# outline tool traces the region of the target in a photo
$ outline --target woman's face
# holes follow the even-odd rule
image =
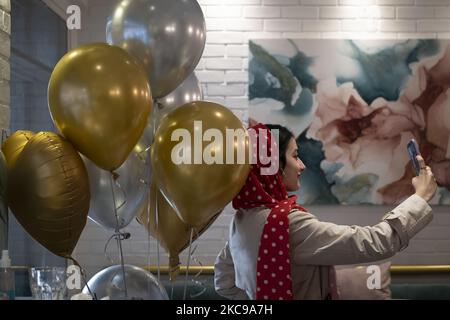
[[[299,178],[301,174],[306,168],[304,164],[298,157],[298,149],[296,141],[292,138],[291,138],[288,145],[285,156],[286,156],[286,164],[283,170],[284,172],[283,177],[283,181],[286,187],[287,191],[291,192],[300,189],[300,183]]]

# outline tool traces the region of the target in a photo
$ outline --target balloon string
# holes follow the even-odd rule
[[[151,238],[150,231],[149,231],[147,235],[147,266],[150,267],[151,263]],[[150,230],[150,216],[151,208],[150,209],[151,203],[150,199],[151,195],[151,192],[148,193],[147,210],[147,230]]]
[[[123,254],[122,245],[122,241],[121,237],[117,237],[117,243],[119,251],[120,257],[120,262],[122,270],[124,288],[125,294],[125,298],[128,299],[128,293],[126,281],[126,277],[125,270]],[[116,222],[116,231],[115,229],[116,234],[120,233],[119,230],[119,220],[117,212],[113,183],[114,177],[115,176],[113,172],[111,172],[110,181],[111,189],[112,193],[114,210],[115,214]]]
[[[191,227],[190,239],[189,246],[189,250],[187,264],[185,279],[184,291],[183,296],[183,300],[186,300],[186,295],[188,279],[188,276],[190,264],[190,260],[192,252],[191,253],[192,245],[192,241],[193,237],[194,229],[195,228]]]
[[[156,230],[159,230],[159,217],[158,198],[158,190],[159,189],[155,188],[155,208],[156,222]],[[160,281],[160,246],[159,237],[156,237],[157,245],[157,268],[158,266],[157,275],[158,281]]]
[[[197,293],[191,294],[190,297],[194,299],[195,298],[202,295],[207,289],[205,286],[205,282],[203,281],[198,280],[200,276],[203,272],[203,265],[200,260],[194,257],[193,256],[193,261],[194,261],[200,266],[200,270],[194,277],[191,281],[193,282],[194,286],[200,287],[201,290]]]
[[[197,244],[192,251],[192,258],[190,258],[200,266],[200,269],[191,281],[193,282],[194,286],[198,286],[202,289],[197,293],[189,295],[193,299],[203,294],[207,289],[205,285],[205,281],[201,282],[203,281],[198,280],[201,275],[203,272],[203,265],[199,259],[194,256],[194,254],[196,251],[198,247],[198,245]],[[195,229],[195,239],[196,239],[200,236],[198,233],[197,229]]]
[[[156,108],[153,108],[153,113],[151,121],[152,121],[152,137],[153,141],[151,141],[151,145],[153,145],[157,128],[156,129],[157,123],[157,116],[162,106],[155,98],[153,103],[156,104]],[[158,196],[159,189],[156,185],[154,194],[155,208],[155,225],[156,230],[159,230],[159,219]],[[157,260],[157,278],[160,282],[160,243],[158,235],[156,238]],[[146,149],[149,153],[149,160],[151,157],[151,147]],[[151,179],[153,180],[153,172],[150,174],[152,175]],[[148,217],[150,222],[150,211]],[[150,238],[150,233],[149,236]]]
[[[111,264],[115,264],[114,260],[112,259],[107,250],[108,250],[108,247],[110,242],[114,237],[115,239],[115,234],[113,234],[107,241],[104,248],[104,253],[105,257]]]
[[[83,280],[87,289],[88,289],[89,294],[92,296],[93,300],[99,300],[94,292],[93,294],[88,284],[86,273],[84,268],[82,268],[82,267],[76,259],[70,256],[68,257],[67,258],[73,262],[80,270],[82,277]]]
[[[118,233],[114,233],[107,241],[104,248],[104,253],[105,257],[111,264],[115,264],[115,262],[111,257],[108,252],[108,247],[112,239],[117,239],[124,240],[129,239],[131,235],[127,232],[123,233],[124,232],[120,232]]]
[[[148,188],[147,211],[147,230],[149,231],[147,235],[147,264],[150,268],[151,262],[151,237],[150,228],[151,200],[151,190],[150,181],[152,181],[152,172],[150,169],[148,172],[148,176],[146,177],[147,181],[143,180],[145,179],[140,179],[140,182],[144,184],[146,188]],[[139,156],[141,160],[144,164],[149,165],[146,160],[142,155],[143,153],[147,154],[148,152],[148,159],[150,159],[151,151],[151,146],[148,146],[145,150],[139,153]],[[148,290],[150,290],[150,285],[148,282]],[[150,141],[151,145],[152,141]]]

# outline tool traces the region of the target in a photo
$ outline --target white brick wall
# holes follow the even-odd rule
[[[398,7],[397,10],[397,18],[400,19],[407,19],[434,18],[435,16],[435,9],[431,7]],[[438,11],[436,11],[436,15],[438,18],[439,14]]]
[[[281,8],[279,7],[265,6],[246,6],[248,7],[244,7],[244,17],[247,18],[279,18],[281,15]],[[205,18],[208,18],[207,14]]]
[[[248,100],[247,96],[248,74],[248,40],[259,38],[364,38],[368,39],[443,38],[450,38],[450,0],[199,0],[205,14],[208,31],[205,51],[196,71],[204,89],[205,99],[226,105],[245,121],[248,116]],[[450,264],[450,210],[445,208],[435,208],[435,218],[431,225],[412,241],[409,248],[394,258],[394,264]],[[376,223],[382,214],[387,211],[389,207],[314,207],[310,210],[322,219],[338,223],[366,225]],[[108,234],[90,223],[84,232],[76,251],[82,263],[89,265],[91,271],[108,264],[101,252]],[[204,265],[212,264],[219,249],[225,240],[230,219],[229,215],[224,214],[198,242],[197,256]],[[89,12],[80,38],[81,42],[104,41],[104,25],[111,8],[110,1],[89,0]],[[147,263],[146,252],[148,238],[138,225],[134,224],[129,228],[134,233],[126,246],[131,251],[126,252],[127,262]],[[150,264],[156,264],[156,247],[152,238]],[[161,249],[161,261],[165,261],[164,253]],[[233,210],[227,209],[228,214]]]

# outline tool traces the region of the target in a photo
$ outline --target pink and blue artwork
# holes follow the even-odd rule
[[[276,123],[286,126],[295,134],[299,147],[299,155],[307,167],[301,178],[301,188],[297,193],[302,204],[308,205],[323,204],[327,205],[340,204],[396,204],[415,192],[410,181],[415,175],[406,147],[410,138],[415,138],[427,163],[432,169],[439,185],[433,204],[450,205],[450,41],[430,39],[390,40],[363,40],[260,39],[250,41],[249,80],[250,122]]]

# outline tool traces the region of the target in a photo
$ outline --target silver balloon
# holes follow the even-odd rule
[[[101,226],[112,230],[121,229],[128,225],[143,209],[147,202],[151,167],[147,149],[151,145],[153,137],[153,129],[148,126],[140,140],[121,167],[115,171],[118,175],[117,180],[113,182],[115,205],[117,209],[117,221],[115,214],[113,196],[111,186],[111,173],[98,167],[91,161],[82,155],[82,157],[87,169],[90,183],[91,195],[89,214],[89,218]]]
[[[206,36],[205,20],[200,5],[194,0],[123,0],[116,6],[113,14],[108,20],[106,31],[106,37],[110,44],[122,47],[142,62],[149,76],[153,98],[159,98],[164,97],[180,85],[195,68],[201,57],[205,46]]]
[[[125,291],[122,269],[121,265],[115,265],[106,268],[96,274],[88,281],[88,285],[92,293],[96,295],[97,299],[106,298],[110,300],[169,300],[166,290],[162,285],[150,272],[135,266],[129,265],[125,265],[125,281],[127,290]],[[89,289],[85,286],[82,292],[85,294],[89,294]]]
[[[200,83],[194,73],[191,73],[188,78],[183,81],[177,88],[168,95],[160,99],[157,99],[157,104],[153,110],[152,120],[154,121],[157,128],[163,116],[173,111],[177,108],[183,105],[192,101],[198,101],[203,100],[203,95]]]
[[[197,78],[194,73],[191,73],[175,90],[168,95],[162,98],[157,100],[163,107],[164,111],[168,112],[172,111],[176,108],[193,101],[198,101],[203,100],[203,96],[201,86]]]

